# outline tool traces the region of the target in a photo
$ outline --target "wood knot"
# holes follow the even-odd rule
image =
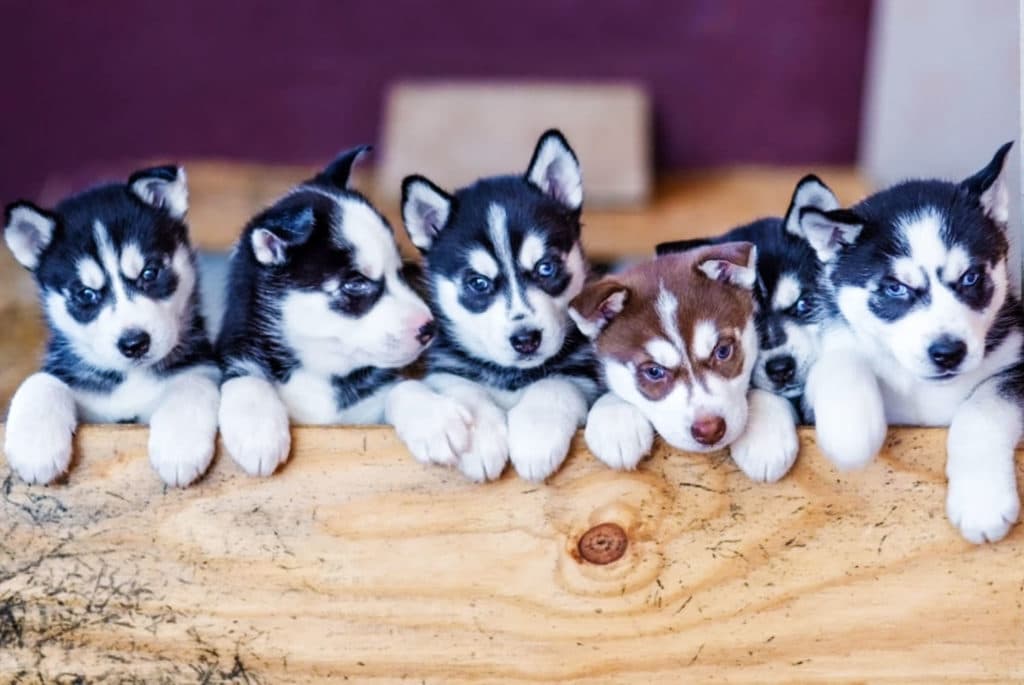
[[[614,523],[603,523],[593,527],[581,536],[578,543],[578,550],[581,557],[588,562],[599,565],[604,565],[615,561],[622,557],[628,545],[628,536],[622,527]]]

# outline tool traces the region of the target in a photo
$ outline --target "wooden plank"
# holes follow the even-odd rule
[[[879,460],[863,472],[840,475],[822,458],[809,431],[802,431],[803,453],[794,473],[776,485],[752,485],[721,455],[699,456],[662,449],[636,473],[611,473],[577,445],[566,467],[546,485],[527,484],[511,476],[486,486],[469,485],[454,473],[413,463],[390,429],[295,429],[293,459],[279,475],[265,480],[247,479],[222,455],[205,481],[186,491],[163,489],[144,458],[146,430],[135,427],[89,427],[77,435],[78,459],[65,486],[27,487],[0,470],[0,680],[44,681],[315,682],[348,677],[357,682],[475,683],[604,682],[624,683],[917,681],[926,683],[1024,680],[1024,535],[1020,526],[1000,544],[975,548],[961,540],[944,518],[943,430],[894,430]],[[619,560],[601,567],[580,560],[576,544],[585,531],[608,521],[628,531],[628,548]]]

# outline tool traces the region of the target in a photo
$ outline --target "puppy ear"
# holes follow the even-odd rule
[[[595,339],[599,334],[624,308],[630,295],[630,291],[626,286],[612,278],[606,278],[586,286],[570,303],[569,314],[580,331],[588,338]]]
[[[19,201],[7,206],[5,210],[4,239],[16,259],[21,265],[30,270],[36,269],[41,255],[51,242],[56,224],[56,216],[26,201]]]
[[[831,211],[840,208],[838,200],[830,188],[815,175],[809,174],[800,180],[795,189],[784,220],[784,226],[787,232],[798,237],[806,237],[801,233],[800,220],[800,214],[804,208],[815,208],[823,212]]]
[[[736,286],[749,290],[753,289],[757,279],[756,263],[757,259],[757,248],[750,242],[727,242],[706,247],[698,256],[696,262],[696,267],[699,271],[712,280]]]
[[[168,165],[140,170],[133,173],[128,180],[128,184],[132,192],[144,202],[158,208],[165,209],[174,219],[182,220],[188,209],[188,191],[186,174],[182,167]]]
[[[355,163],[363,156],[373,150],[371,145],[361,145],[345,151],[341,153],[321,171],[306,183],[308,184],[326,186],[344,190],[348,188],[352,169]]]
[[[447,223],[454,205],[455,199],[423,176],[415,175],[404,178],[402,186],[402,215],[404,225],[412,243],[423,252],[429,250],[437,236]]]
[[[823,211],[813,207],[805,207],[799,211],[799,230],[803,237],[815,251],[818,258],[823,264],[832,261],[843,247],[855,243],[863,228],[863,220],[852,211],[843,209]]]
[[[1005,170],[1007,157],[1014,141],[1009,141],[999,148],[992,159],[986,167],[974,175],[963,181],[961,185],[978,198],[983,210],[988,217],[1001,226],[1007,226],[1009,217],[1009,195]]]
[[[256,259],[261,264],[267,266],[277,266],[287,262],[289,249],[305,243],[311,234],[315,220],[313,209],[309,206],[276,209],[272,208],[255,220],[256,226],[251,233],[250,240],[251,248]]]
[[[696,248],[710,245],[714,243],[713,239],[707,238],[692,239],[667,242],[658,244],[655,249],[656,255],[659,256],[687,251]]]
[[[574,211],[578,211],[582,208],[583,194],[581,169],[575,154],[560,131],[552,129],[542,135],[536,147],[526,173],[526,179],[547,195]]]

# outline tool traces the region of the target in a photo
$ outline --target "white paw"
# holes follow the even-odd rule
[[[1002,478],[997,476],[967,475],[950,478],[947,498],[947,515],[952,524],[958,528],[965,539],[976,544],[998,541],[1006,536],[1018,519],[1020,511],[1020,502],[1014,478]]]
[[[655,433],[652,425],[636,407],[612,395],[606,395],[597,401],[588,416],[584,435],[588,447],[594,456],[613,469],[622,470],[633,470],[652,449]]]
[[[151,464],[165,483],[175,487],[184,487],[192,483],[204,474],[209,467],[215,451],[219,391],[213,379],[196,374],[183,376],[173,380],[163,400],[150,419],[149,456]]]
[[[415,409],[396,414],[393,419],[396,432],[418,462],[453,466],[459,463],[459,456],[469,448],[473,415],[460,401],[435,393],[428,401],[420,403]]]
[[[53,482],[68,470],[72,452],[72,437],[77,424],[73,395],[68,387],[54,376],[44,373],[37,373],[27,379],[19,388],[12,399],[6,427],[4,450],[9,464],[21,479],[29,483],[47,484]]]
[[[510,410],[508,417],[509,447],[509,456],[519,476],[528,481],[541,482],[556,472],[567,456],[572,438],[577,428],[576,419],[561,412],[539,411],[535,408],[525,408],[518,406]]]
[[[845,470],[862,468],[873,460],[883,446],[887,429],[882,403],[872,401],[858,402],[855,397],[848,397],[846,401],[831,397],[829,402],[817,404],[814,408],[817,444],[838,468]]]
[[[734,463],[752,480],[759,482],[775,482],[787,474],[795,462],[799,448],[793,412],[785,399],[762,390],[753,390],[750,394],[750,406],[747,426],[742,434],[732,443],[730,450]]]
[[[509,432],[504,412],[493,406],[483,406],[476,409],[473,414],[473,423],[469,438],[468,448],[459,456],[458,467],[465,476],[474,482],[483,482],[495,480],[501,476],[509,458]]]
[[[221,434],[226,449],[236,463],[247,473],[254,476],[269,476],[288,458],[290,450],[290,430],[287,410],[273,386],[265,380],[253,377],[240,377],[229,380],[222,386],[219,419]]]

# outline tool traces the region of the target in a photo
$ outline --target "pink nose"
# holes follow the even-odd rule
[[[697,442],[706,445],[714,445],[724,436],[726,429],[726,424],[723,418],[719,416],[703,416],[694,421],[691,427],[691,434]]]

